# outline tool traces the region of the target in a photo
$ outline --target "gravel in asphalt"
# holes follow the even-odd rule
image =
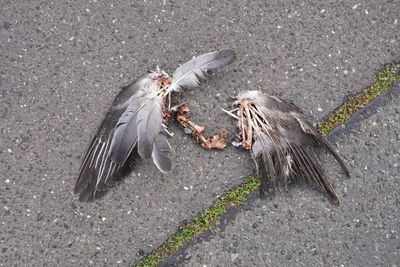
[[[184,92],[181,99],[191,107],[193,119],[206,125],[210,134],[223,127],[233,130],[232,121],[220,111],[220,107],[229,108],[229,97],[242,89],[261,89],[291,99],[317,120],[328,114],[348,95],[363,90],[373,79],[373,74],[387,63],[398,59],[400,49],[398,35],[398,2],[369,1],[323,2],[271,1],[266,2],[246,1],[143,1],[19,1],[3,0],[0,15],[0,102],[0,201],[0,265],[33,266],[50,265],[77,266],[100,265],[128,265],[162,243],[181,223],[211,204],[219,196],[252,172],[253,164],[247,155],[233,148],[220,152],[207,152],[195,145],[176,125],[172,124],[175,169],[169,175],[161,175],[151,163],[146,161],[123,183],[97,202],[90,204],[79,203],[72,192],[83,153],[119,87],[140,76],[157,64],[172,72],[177,65],[200,53],[227,47],[237,50],[238,61],[218,73],[199,89]],[[346,161],[356,155],[344,154]],[[277,209],[277,213],[285,214],[284,210]],[[317,204],[321,198],[316,194]]]

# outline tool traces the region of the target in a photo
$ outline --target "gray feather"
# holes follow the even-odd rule
[[[152,157],[154,162],[157,167],[161,172],[165,173],[169,172],[172,168],[172,163],[169,157],[168,157],[171,152],[171,148],[166,136],[160,134],[156,136],[153,146]]]
[[[117,123],[114,135],[111,144],[109,152],[109,156],[111,160],[117,163],[124,163],[129,155],[131,150],[135,145],[137,141],[137,113],[141,106],[141,102],[143,102],[144,98],[137,98],[131,97],[133,99],[125,111],[121,116]]]
[[[159,133],[161,129],[162,125],[162,111],[161,106],[162,100],[160,96],[156,96],[151,98],[144,98],[142,105],[137,114],[137,120],[138,148],[138,153],[144,160],[150,157],[152,153],[154,140]]]
[[[289,180],[302,180],[309,184],[317,187],[324,192],[332,203],[338,205],[339,200],[330,182],[330,180],[324,172],[318,159],[312,148],[318,145],[324,145],[333,155],[340,164],[347,176],[349,173],[344,163],[328,141],[315,130],[305,118],[300,109],[295,106],[292,102],[265,94],[258,91],[248,91],[239,94],[239,99],[234,103],[241,104],[243,100],[250,101],[252,106],[245,106],[248,110],[253,110],[252,120],[256,122],[251,125],[253,128],[253,140],[252,153],[256,160],[256,163],[259,167],[262,183],[262,189],[268,192],[272,192],[276,183],[282,183],[286,184]],[[246,117],[246,113],[241,114],[240,111],[238,115]]]
[[[345,164],[327,139],[324,137],[309,124],[311,123],[309,123],[299,116],[294,115],[296,116],[295,117],[300,126],[304,133],[305,133],[312,137],[316,142],[318,144],[325,146],[328,150],[334,157],[341,167],[346,176],[350,177],[350,174]]]
[[[200,79],[205,79],[205,74],[207,70],[214,70],[225,66],[231,63],[235,60],[236,56],[235,51],[228,49],[212,52],[201,55],[185,63],[176,69],[173,75],[172,83],[168,89],[168,91],[178,91],[184,87],[192,88],[198,86],[200,83]]]
[[[108,188],[126,176],[135,166],[140,157],[135,146],[135,135],[136,131],[132,129],[136,123],[136,118],[135,111],[137,104],[147,91],[153,89],[156,82],[147,74],[141,78],[122,87],[120,92],[115,98],[109,110],[99,128],[96,134],[93,138],[88,149],[84,155],[78,178],[75,185],[74,193],[79,195],[80,201],[91,201],[104,195]]]
[[[254,156],[255,157],[257,158],[258,157],[263,153],[266,151],[270,151],[271,149],[271,142],[265,134],[260,134],[255,140],[252,146],[252,152]]]

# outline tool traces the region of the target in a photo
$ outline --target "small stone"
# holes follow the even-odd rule
[[[89,38],[87,42],[87,47],[90,49],[94,49],[96,45],[94,41]]]
[[[37,221],[41,221],[44,217],[44,214],[40,211],[39,211],[36,216]]]
[[[4,211],[4,215],[10,215],[10,209],[6,206],[3,207]]]
[[[77,207],[73,201],[70,205],[73,210],[77,209]]]
[[[144,256],[145,255],[145,251],[143,249],[139,249],[138,253],[139,253],[140,256]]]
[[[231,260],[232,262],[236,260],[239,256],[239,254],[238,253],[235,253],[231,254]]]
[[[3,24],[3,28],[7,30],[11,27],[11,23],[8,22],[4,22]]]

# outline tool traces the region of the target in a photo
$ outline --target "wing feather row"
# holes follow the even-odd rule
[[[329,199],[331,203],[338,205],[339,199],[334,191],[329,178],[325,174],[319,161],[316,155],[312,150],[313,145],[323,145],[334,157],[340,165],[346,175],[350,175],[343,161],[335,151],[329,141],[318,133],[305,119],[301,112],[293,103],[255,91],[251,91],[239,94],[239,99],[252,99],[255,107],[260,113],[261,121],[268,125],[268,127],[259,127],[252,125],[255,129],[253,134],[254,142],[252,148],[252,153],[256,160],[259,171],[261,176],[262,184],[261,190],[273,193],[274,189],[278,183],[286,184],[291,180],[301,180],[310,185],[319,188]],[[265,132],[266,129],[272,129],[274,135]]]
[[[79,194],[79,201],[91,201],[104,195],[107,190],[133,170],[136,163],[140,158],[147,158],[152,156],[154,163],[162,172],[167,172],[171,170],[172,164],[169,158],[170,150],[170,146],[166,137],[162,121],[161,99],[157,96],[148,97],[143,93],[144,89],[150,87],[155,82],[151,79],[142,78],[136,83],[124,88],[116,98],[113,104],[101,125],[97,133],[93,138],[85,154],[74,190],[74,194]],[[140,82],[140,86],[136,85]]]

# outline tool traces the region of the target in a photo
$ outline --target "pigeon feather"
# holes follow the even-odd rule
[[[259,91],[248,91],[239,94],[238,99],[235,103],[241,105],[238,113],[239,121],[245,121],[245,124],[239,123],[240,130],[246,131],[246,128],[252,127],[252,137],[248,137],[253,141],[251,149],[252,154],[260,174],[262,183],[261,192],[273,193],[275,188],[279,184],[286,184],[291,181],[297,180],[301,180],[310,185],[319,188],[329,199],[334,204],[339,205],[339,199],[334,191],[329,178],[325,174],[319,161],[313,150],[315,146],[324,146],[334,157],[338,162],[346,175],[349,176],[349,172],[343,161],[326,138],[320,135],[311,125],[307,120],[299,108],[295,106],[292,102],[265,94]],[[248,120],[249,113],[251,118]]]
[[[156,136],[153,146],[152,157],[154,162],[157,167],[161,172],[165,173],[169,172],[172,168],[172,163],[169,157],[169,154],[171,154],[171,147],[166,136],[165,135],[160,133],[160,134]]]
[[[235,60],[236,56],[235,51],[228,49],[203,54],[185,63],[176,69],[172,77],[173,77],[172,82],[168,89],[169,92],[174,91],[179,91],[180,89],[185,87],[190,88],[197,87],[200,83],[200,79],[205,79],[205,75],[208,70],[212,71],[213,70],[221,68],[231,63]]]
[[[139,140],[143,143],[142,147],[146,149],[147,154],[151,155],[155,138],[159,134],[162,123],[161,100],[158,96],[148,98],[157,87],[156,81],[148,74],[137,80],[123,87],[120,92],[115,98],[108,112],[102,122],[96,134],[93,138],[84,156],[76,183],[74,189],[74,193],[79,195],[79,201],[91,201],[104,195],[107,190],[133,170],[139,160],[144,157],[138,153]],[[154,109],[148,109],[149,103],[156,103]],[[162,171],[167,169],[165,166]]]
[[[136,98],[129,104],[127,108],[121,116],[117,123],[114,135],[112,140],[110,149],[109,156],[114,162],[119,163],[124,163],[132,148],[136,145],[137,141],[137,125],[136,123],[137,113],[140,107],[140,103],[143,98]]]
[[[138,151],[140,156],[144,159],[146,159],[150,157],[152,153],[154,140],[161,130],[162,124],[162,111],[161,107],[162,99],[158,96],[153,97],[145,99],[143,104],[137,113],[137,118],[136,122],[137,126],[138,146]]]

